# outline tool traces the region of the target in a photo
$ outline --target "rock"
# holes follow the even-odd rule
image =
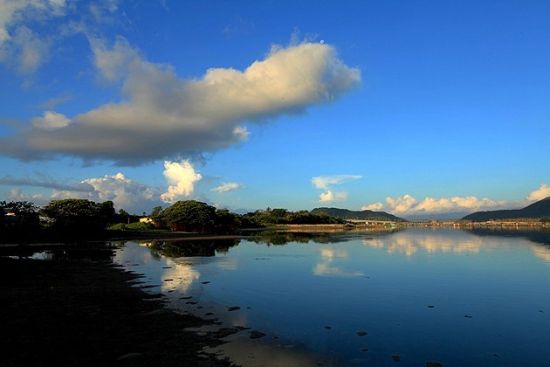
[[[435,306],[433,305],[429,305],[426,307],[431,308],[435,308]]]
[[[174,280],[171,278],[167,278],[162,281],[169,282]]]
[[[361,337],[364,336],[368,335],[368,333],[364,331],[358,331],[357,330],[356,335]]]
[[[251,331],[250,332],[250,339],[256,339],[264,337],[266,334],[263,333],[259,331],[253,330]]]
[[[191,296],[182,296],[184,297],[180,297],[180,299],[185,300],[194,298]]]
[[[474,316],[468,315],[464,315],[465,318],[471,318]]]
[[[227,307],[228,311],[233,311],[240,310],[240,307],[238,306],[229,306]]]
[[[215,314],[211,312],[209,312],[204,315],[206,316],[212,316]]]
[[[198,303],[193,301],[189,301],[185,303],[187,304],[194,305]]]
[[[128,353],[118,357],[117,360],[120,361],[133,359],[138,358],[142,356],[142,353],[138,353],[134,352],[132,353]]]
[[[210,281],[204,281],[200,283],[203,284],[205,285],[211,283]]]
[[[361,351],[364,352],[368,352],[368,348],[362,348]]]
[[[400,355],[392,355],[391,357],[394,362],[400,362],[401,358],[400,360]]]
[[[436,361],[429,361],[427,362],[426,363],[426,367],[442,367],[444,366],[440,363]]]
[[[327,325],[328,326],[324,326],[325,329],[330,330],[332,329],[332,327]]]

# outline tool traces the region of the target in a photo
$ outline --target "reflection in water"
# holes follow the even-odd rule
[[[358,271],[352,271],[343,269],[333,265],[333,261],[338,258],[345,259],[349,256],[346,250],[342,248],[338,249],[324,247],[320,249],[321,253],[321,261],[314,266],[313,272],[315,275],[322,276],[335,276],[346,277],[361,276],[365,273]]]
[[[216,255],[216,253],[226,253],[232,247],[238,245],[240,240],[236,239],[221,239],[219,240],[200,240],[196,241],[182,240],[178,241],[176,240],[154,241],[148,243],[147,246],[151,249],[152,255],[158,257],[163,256],[172,258],[185,257],[211,257]]]
[[[535,238],[541,243],[548,244],[550,236],[548,231],[538,231],[531,233],[526,231],[496,230],[491,230],[460,232],[453,230],[438,230],[438,231],[418,233],[414,236],[409,235],[412,232],[401,232],[395,233],[386,237],[363,239],[362,242],[365,246],[381,249],[386,249],[388,253],[392,254],[396,253],[405,255],[410,257],[414,255],[419,251],[423,251],[429,253],[438,253],[477,254],[482,250],[487,250],[501,248],[509,248],[512,243],[517,243],[512,238]],[[534,255],[550,264],[550,247],[543,246],[530,242],[524,244],[531,250]],[[466,233],[474,233],[477,235],[466,235]],[[480,233],[483,237],[477,236]]]
[[[218,349],[242,366],[323,366],[351,365],[394,366],[397,355],[401,366],[424,366],[429,361],[438,361],[446,367],[481,366],[540,366],[549,360],[550,298],[548,291],[550,276],[550,248],[542,245],[544,239],[536,243],[523,236],[478,235],[458,230],[438,230],[414,229],[385,235],[299,236],[285,234],[272,240],[265,238],[227,242],[151,242],[139,246],[129,243],[117,253],[116,261],[146,275],[148,283],[159,285],[170,307],[206,318],[215,318],[223,324],[211,327],[250,327],[228,338],[229,343]],[[254,340],[250,339],[250,330],[259,330],[266,336]],[[270,246],[275,243],[287,245]]]

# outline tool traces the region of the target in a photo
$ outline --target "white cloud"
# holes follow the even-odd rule
[[[147,61],[123,39],[118,39],[111,49],[95,39],[91,41],[96,66],[104,78],[110,81],[122,81],[122,102],[105,104],[70,118],[72,123],[62,128],[46,132],[39,129],[33,129],[0,139],[0,152],[20,158],[37,159],[57,154],[77,156],[86,160],[107,159],[122,164],[136,164],[177,155],[186,156],[227,147],[246,139],[249,133],[241,123],[264,121],[281,115],[302,113],[311,105],[331,102],[360,83],[360,71],[344,65],[331,45],[316,43],[304,43],[287,47],[273,47],[265,59],[252,62],[244,71],[228,68],[210,68],[201,79],[180,79],[169,65],[154,64]]]
[[[139,209],[146,210],[158,203],[158,192],[150,187],[127,178],[123,173],[118,173],[114,175],[107,175],[97,178],[89,178],[81,181],[81,185],[89,185],[90,191],[53,190],[52,199],[81,198],[99,202],[110,200],[114,203],[115,207],[119,209],[123,209],[136,212]]]
[[[343,201],[347,200],[348,196],[347,192],[334,192],[330,190],[326,190],[328,191],[322,192],[319,196],[319,202],[324,203],[340,202]]]
[[[164,173],[163,173],[169,184],[168,190],[161,195],[161,200],[168,203],[172,203],[190,196],[194,191],[194,185],[203,178],[200,173],[196,172],[194,168],[188,160],[184,160],[180,162],[165,161],[164,164]]]
[[[362,206],[361,209],[362,210],[379,211],[383,209],[384,208],[384,204],[380,202],[376,202],[378,203],[374,203],[367,205]]]
[[[235,190],[242,188],[242,185],[238,183],[234,182],[226,182],[228,183],[223,183],[216,187],[211,190],[212,191],[220,193],[223,193]]]
[[[41,129],[45,129],[47,130],[61,128],[69,125],[70,121],[65,115],[58,113],[54,111],[46,111],[42,117],[37,117],[32,120],[32,124],[37,128]]]
[[[405,214],[424,214],[441,213],[468,212],[482,210],[487,210],[504,208],[509,203],[506,201],[497,201],[486,198],[478,198],[474,196],[462,197],[458,196],[447,198],[437,198],[427,197],[420,201],[408,193],[400,197],[387,197],[385,205],[379,202],[363,206],[363,208],[376,208],[376,210],[385,210],[398,215]]]
[[[341,191],[335,192],[330,188],[335,185],[340,185],[352,181],[357,180],[363,177],[359,175],[332,175],[330,176],[317,176],[312,178],[311,182],[315,188],[326,190],[319,195],[319,202],[324,203],[340,202],[347,200],[348,196],[347,192]]]
[[[359,175],[333,175],[331,176],[319,176],[313,177],[311,181],[313,185],[317,188],[327,190],[330,186],[343,184],[344,183],[360,179],[363,177]]]
[[[27,194],[23,193],[21,189],[17,188],[11,188],[7,193],[7,201],[29,201],[39,205],[45,204],[49,200],[46,196],[42,194]]]
[[[541,200],[547,197],[550,197],[550,185],[545,184],[541,184],[541,186],[537,189],[528,194],[528,200],[531,201],[536,201]]]

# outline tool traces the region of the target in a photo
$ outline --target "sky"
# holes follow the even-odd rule
[[[238,211],[283,207],[294,210],[326,206],[387,211],[400,216],[459,214],[482,210],[521,207],[550,195],[550,4],[546,1],[278,1],[0,0],[0,200],[30,200],[42,205],[53,199],[76,197],[97,201],[112,200],[116,206],[138,214],[179,200],[194,199]]]

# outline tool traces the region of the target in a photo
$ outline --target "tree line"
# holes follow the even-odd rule
[[[122,209],[116,212],[112,200],[99,203],[84,199],[64,199],[62,200],[53,200],[44,207],[40,207],[31,202],[24,201],[12,202],[0,201],[0,240],[13,240],[88,237],[98,238],[107,236],[113,232],[129,230],[140,231],[152,229],[169,229],[175,231],[181,231],[207,233],[233,233],[244,228],[259,228],[279,224],[330,224],[343,223],[343,220],[325,215],[315,214],[304,210],[294,212],[283,209],[267,209],[241,214],[233,213],[226,209],[220,209],[203,202],[192,200],[179,201],[166,208],[156,207],[150,212],[150,223],[139,223],[140,216],[130,214]]]

